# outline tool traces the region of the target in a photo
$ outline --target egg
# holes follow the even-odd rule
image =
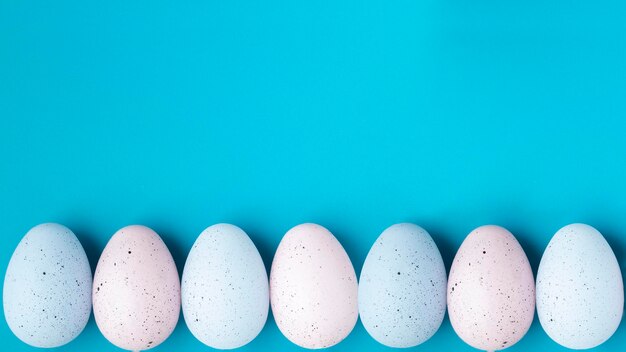
[[[537,309],[540,322],[546,333],[556,342],[570,349],[586,349],[596,347],[610,338],[617,329],[622,318],[624,305],[624,291],[621,271],[615,255],[604,237],[593,227],[583,224],[571,224],[560,229],[550,241],[542,257],[537,274]]]
[[[92,276],[88,259],[83,248],[73,232],[63,225],[52,223],[47,223],[33,227],[20,241],[11,258],[5,276],[3,292],[3,302],[5,318],[12,332],[23,342],[36,347],[51,348],[64,345],[76,338],[83,330],[87,323],[91,312],[91,292]]]
[[[244,231],[236,226],[228,224],[216,224],[203,231],[195,242],[187,258],[183,273],[181,289],[183,314],[187,325],[194,336],[203,343],[211,347],[221,349],[234,349],[247,344],[259,334],[266,322],[269,308],[269,287],[267,273],[262,259],[255,245]]]
[[[329,347],[337,344],[350,334],[356,323],[358,315],[357,297],[358,289],[355,271],[347,254],[336,238],[325,228],[316,224],[307,223],[299,225],[289,230],[282,239],[275,254],[270,273],[270,301],[275,320],[281,332],[292,342],[302,347],[313,349]]]
[[[459,337],[474,348],[490,351],[505,349],[517,343],[527,332],[533,320],[535,304],[535,286],[531,267],[524,251],[514,236],[507,230],[498,226],[488,225],[477,228],[468,235],[458,250],[451,267],[448,282],[448,311],[451,324]]]
[[[412,347],[421,344],[434,335],[442,323],[446,309],[446,285],[447,279],[445,267],[440,253],[435,243],[429,234],[419,226],[407,222],[388,227],[378,238],[370,250],[363,265],[359,282],[358,301],[360,317],[365,328],[372,337],[383,345],[400,348]]]
[[[160,237],[152,230],[146,226],[133,225],[121,229],[114,234],[102,252],[95,272],[93,285],[93,306],[96,323],[103,335],[114,345],[127,350],[144,350],[152,348],[163,342],[173,331],[178,321],[180,310],[180,284],[176,266],[168,249]]]

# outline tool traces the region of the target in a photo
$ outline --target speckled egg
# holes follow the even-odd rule
[[[326,229],[318,224],[300,224],[288,231],[283,238],[275,254],[270,275],[270,298],[273,314],[280,331],[292,342],[302,347],[314,349],[332,346],[343,340],[354,328],[358,315],[357,296],[358,292],[356,275],[349,257],[337,239]]]
[[[537,276],[537,309],[540,322],[547,334],[556,342],[570,349],[586,349],[598,346],[611,337],[618,327],[622,318],[624,305],[624,290],[620,268],[615,255],[604,237],[593,227],[583,224],[571,224],[560,229],[551,240],[542,257]]]
[[[180,284],[176,266],[168,249],[159,236],[153,230],[144,226],[135,225],[121,228],[109,241],[102,253],[95,272],[93,286],[93,306],[96,323],[103,335],[112,343],[121,348],[134,351],[150,349],[162,343],[173,331],[179,318],[180,308]]]
[[[451,267],[448,283],[448,312],[452,326],[461,339],[475,348],[490,351],[505,349],[517,343],[527,332],[533,320],[535,304],[535,287],[532,271],[525,252],[512,234],[503,227],[489,225],[477,228],[468,235],[457,252]]]
[[[5,318],[12,332],[21,340],[31,346],[49,348],[61,346],[73,340],[82,332],[88,321],[91,311],[91,292],[92,278],[90,266],[85,251],[72,231],[62,225],[51,223],[34,226],[20,241],[11,258],[5,276],[3,292],[3,302]]]
[[[267,273],[261,257],[255,245],[243,230],[236,226],[228,224],[216,224],[203,231],[194,244],[187,258],[182,277],[182,308],[186,324],[196,338],[210,347],[221,349],[231,349],[240,347],[250,342],[260,333],[267,319],[269,307],[269,287]]]
[[[381,344],[391,347],[403,348],[416,346],[424,342],[434,335],[442,323],[446,309],[446,285],[447,279],[445,267],[439,251],[435,243],[427,232],[419,226],[408,223],[401,223],[387,228],[376,241],[370,250],[364,263],[359,282],[358,301],[361,320],[368,333]]]

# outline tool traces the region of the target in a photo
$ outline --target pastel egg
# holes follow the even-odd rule
[[[72,231],[62,225],[51,223],[46,223],[34,227],[25,235],[16,248],[10,260],[5,276],[3,292],[3,302],[5,318],[12,332],[21,340],[31,346],[49,348],[61,346],[73,340],[82,332],[88,321],[91,311],[91,290],[92,278],[90,266],[85,251]]]
[[[296,226],[287,232],[278,246],[272,265],[270,276],[270,300],[275,320],[281,332],[291,341],[299,346],[311,349],[330,347],[342,341],[354,328],[358,315],[357,296],[358,292],[356,274],[347,253],[335,237],[326,229],[319,225],[307,223]]]
[[[452,326],[459,337],[474,348],[490,351],[504,349],[515,344],[526,334],[533,320],[535,304],[535,287],[532,271],[525,252],[512,234],[503,227],[489,225],[477,228],[468,235],[457,252],[451,267],[448,283],[448,312]]]
[[[540,322],[546,333],[556,342],[570,349],[586,349],[598,346],[611,337],[617,329],[622,318],[624,306],[624,290],[621,272],[615,255],[604,237],[593,227],[583,224],[571,224],[562,228],[553,236],[542,257],[537,274],[537,309]]]
[[[231,349],[240,347],[250,342],[260,333],[267,319],[269,307],[269,287],[267,273],[261,257],[255,245],[243,230],[236,226],[228,224],[216,224],[203,231],[194,244],[187,258],[182,277],[182,309],[187,326],[196,338],[210,347],[221,349]]]
[[[411,347],[421,344],[434,335],[442,323],[446,309],[446,300],[447,280],[445,267],[440,252],[429,234],[419,226],[403,222],[387,228],[376,241],[370,250],[364,263],[359,282],[358,302],[361,320],[368,333],[377,341],[387,346],[401,348]]]
[[[112,343],[121,348],[134,351],[150,349],[162,343],[173,331],[179,318],[180,308],[180,284],[176,266],[168,249],[159,236],[152,230],[144,226],[134,225],[119,229],[109,241],[102,253],[95,272],[93,285],[93,306],[96,323],[103,335]]]

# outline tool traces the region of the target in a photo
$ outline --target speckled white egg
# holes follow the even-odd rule
[[[451,324],[459,337],[465,342],[475,348],[488,351],[501,350],[515,345],[526,333],[530,327],[534,317],[535,305],[535,284],[531,267],[523,249],[514,236],[506,229],[493,225],[478,227],[468,235],[458,250],[451,267],[448,282],[448,312]]]
[[[370,335],[380,343],[390,347],[404,348],[419,345],[434,335],[442,323],[446,309],[446,285],[447,279],[445,267],[439,250],[429,234],[419,226],[408,223],[394,225],[386,229],[375,242],[367,256],[360,276],[358,298],[361,321]]]
[[[160,237],[152,230],[144,226],[134,225],[125,227],[116,232],[109,241],[101,255],[95,272],[93,285],[93,306],[96,323],[103,335],[113,344],[123,349],[136,351],[150,349],[162,343],[173,331],[178,321],[180,310],[180,283],[176,266],[168,249]]]
[[[82,246],[72,231],[62,225],[51,223],[36,226],[30,230],[20,242],[14,252],[6,272],[3,293],[3,301],[5,318],[12,332],[22,341],[32,346],[49,348],[61,346],[76,338],[83,330],[87,323],[91,312],[91,291],[92,277],[88,259]]]
[[[342,341],[354,328],[358,315],[357,297],[358,291],[356,275],[349,257],[337,239],[326,229],[319,225],[307,223],[296,226],[285,234],[275,254],[270,275],[270,300],[275,320],[281,332],[291,341],[299,346],[311,349],[330,347]]]
[[[221,349],[232,349],[240,347],[250,342],[260,333],[267,319],[269,307],[269,287],[267,273],[260,255],[254,244],[244,231],[236,226],[228,224],[216,224],[203,231],[194,244],[187,258],[182,277],[181,293],[183,314],[188,328],[197,339],[211,347]]]
[[[603,236],[593,227],[583,224],[571,224],[560,229],[551,240],[542,257],[537,276],[537,309],[539,319],[544,330],[556,342],[570,349],[586,349],[598,346],[611,337],[618,327],[622,318],[624,305],[624,290],[620,268],[615,255]]]

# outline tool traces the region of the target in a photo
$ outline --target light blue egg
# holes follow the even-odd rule
[[[622,319],[624,308],[624,289],[621,270],[615,254],[609,244],[598,230],[586,224],[576,223],[561,228],[550,241],[541,259],[538,270],[536,284],[536,300],[538,317],[543,328],[549,337],[561,345],[570,349],[589,349],[600,345],[609,339],[617,330]]]
[[[266,269],[257,248],[245,232],[236,226],[228,224],[216,224],[202,232],[194,244],[187,258],[183,272],[181,288],[182,309],[185,321],[192,334],[203,343],[211,347],[221,349],[231,349],[243,346],[251,341],[260,333],[266,322],[269,309],[269,285]]]
[[[76,237],[68,228],[58,224],[49,223],[39,225],[31,229],[20,242],[11,257],[4,281],[3,302],[5,317],[12,332],[22,341],[32,346],[49,348],[61,346],[69,342],[79,335],[87,324],[91,311],[92,274],[85,251]]]
[[[360,277],[358,298],[361,321],[369,334],[376,340],[385,346],[403,348],[416,346],[426,341],[436,333],[442,323],[446,309],[446,293],[447,279],[445,267],[438,248],[428,233],[420,227],[409,223],[392,225],[384,231],[373,245],[364,263]]]

